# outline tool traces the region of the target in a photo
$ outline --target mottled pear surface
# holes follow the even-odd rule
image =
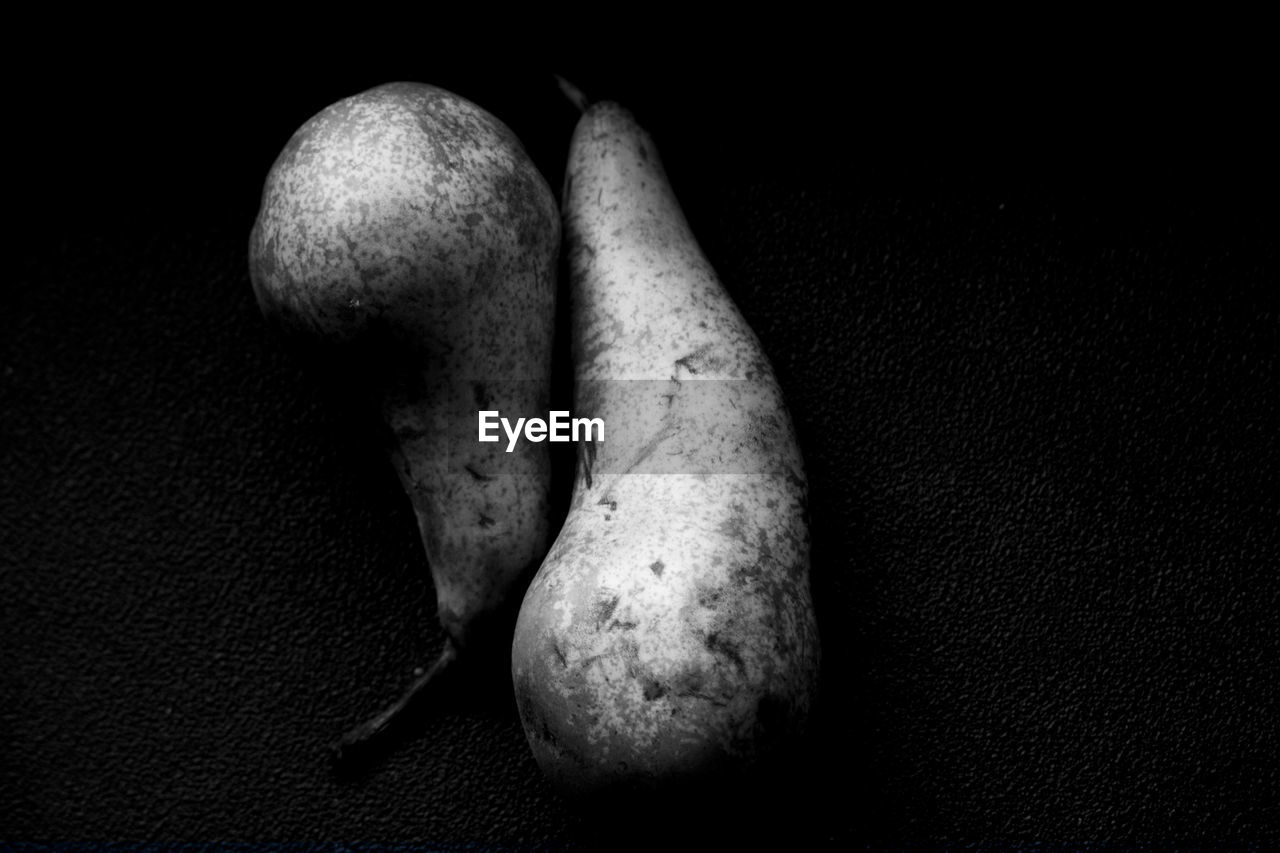
[[[523,442],[515,453],[477,441],[477,411],[489,408],[524,417],[546,413],[561,221],[552,192],[514,134],[498,118],[455,94],[421,83],[391,83],[352,96],[321,111],[295,133],[269,171],[249,248],[252,281],[261,310],[286,331],[329,345],[377,402],[393,435],[391,455],[416,513],[438,598],[440,620],[455,643],[464,647],[477,620],[501,604],[519,575],[543,556],[548,540],[549,461],[546,446]]]
[[[809,543],[803,463],[782,394],[759,343],[694,240],[648,135],[625,109],[609,102],[589,107],[574,133],[562,203],[571,281],[576,416],[603,418],[605,442],[581,446],[571,512],[523,600],[513,646],[513,679],[519,711],[535,757],[552,779],[568,790],[591,794],[617,789],[654,790],[752,766],[787,752],[803,732],[815,696],[820,654],[809,584]]]

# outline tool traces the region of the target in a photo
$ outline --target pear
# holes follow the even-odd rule
[[[355,730],[342,743],[350,747],[384,731],[415,695],[494,629],[487,627],[505,607],[513,619],[521,580],[539,564],[549,541],[550,462],[546,445],[524,442],[508,453],[504,443],[477,442],[477,412],[487,409],[524,414],[547,411],[561,224],[554,194],[512,131],[487,111],[450,91],[419,83],[397,82],[379,86],[331,104],[297,130],[269,170],[249,245],[250,278],[261,310],[280,329],[317,351],[365,390],[390,431],[390,456],[416,515],[447,640],[439,661],[387,712]]]
[[[786,764],[803,739],[817,693],[820,647],[811,594],[804,466],[784,397],[763,349],[695,240],[650,138],[631,113],[614,102],[587,104],[572,139],[562,203],[570,282],[575,415],[603,420],[604,442],[580,445],[569,516],[523,598],[512,644],[513,686],[522,723],[535,759],[560,790],[598,800],[616,793],[653,794]]]

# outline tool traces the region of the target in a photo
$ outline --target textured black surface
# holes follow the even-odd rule
[[[1275,668],[1280,556],[1280,394],[1274,171],[1261,155],[1274,141],[1245,107],[1258,88],[1206,91],[1195,69],[1106,66],[1113,76],[1017,72],[836,59],[813,66],[631,69],[628,54],[555,66],[592,93],[625,99],[652,129],[697,234],[771,356],[790,400],[810,469],[815,591],[826,656],[825,695],[807,771],[785,781],[776,811],[756,809],[776,830],[812,841],[1258,839],[1280,834],[1280,679]],[[529,755],[501,672],[439,707],[413,740],[363,776],[335,775],[323,745],[392,697],[443,642],[412,516],[368,428],[335,387],[271,336],[253,305],[244,254],[262,177],[293,129],[327,102],[391,78],[426,79],[468,95],[510,122],[556,186],[573,117],[539,66],[484,70],[427,59],[213,71],[175,50],[158,91],[154,61],[94,65],[96,89],[67,103],[54,83],[21,96],[15,109],[45,131],[24,137],[25,226],[13,238],[0,318],[0,839],[500,842],[554,846],[612,843],[665,824],[665,814],[598,821],[548,791]],[[744,824],[747,809],[703,813],[706,832]]]

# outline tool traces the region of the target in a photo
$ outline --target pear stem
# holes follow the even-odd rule
[[[347,763],[365,753],[375,744],[384,740],[395,732],[432,686],[441,682],[458,658],[457,648],[451,639],[446,639],[444,647],[431,667],[415,679],[397,700],[380,713],[349,730],[331,746],[334,759],[340,764]]]
[[[557,74],[554,75],[562,94],[582,112],[585,113],[592,104],[583,91],[563,77]]]

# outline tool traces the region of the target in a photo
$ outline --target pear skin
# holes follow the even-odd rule
[[[803,736],[816,695],[821,651],[809,585],[809,541],[803,461],[780,387],[759,341],[729,296],[692,234],[650,138],[627,110],[609,101],[588,106],[573,135],[562,202],[569,267],[576,416],[603,419],[604,441],[580,446],[572,503],[564,525],[523,599],[511,652],[517,706],[534,756],[552,781],[566,791],[587,796],[618,791],[655,792],[737,773],[785,756]]]
[[[400,82],[379,86],[332,104],[305,123],[291,138],[269,171],[249,246],[251,280],[261,310],[280,330],[322,349],[366,391],[390,430],[390,456],[414,508],[448,642],[441,660],[446,664],[485,637],[484,623],[500,612],[546,552],[549,532],[550,463],[547,445],[523,442],[510,454],[502,444],[476,442],[477,410],[494,409],[524,416],[547,411],[561,224],[555,196],[515,135],[498,118],[451,92],[425,84]]]

